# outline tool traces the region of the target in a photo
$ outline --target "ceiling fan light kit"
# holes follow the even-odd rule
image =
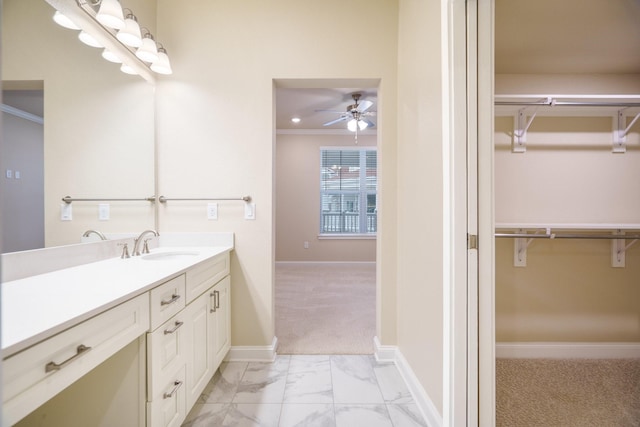
[[[376,125],[366,117],[377,115],[375,111],[368,111],[373,104],[373,102],[369,100],[364,100],[360,102],[361,94],[359,93],[355,93],[351,95],[355,104],[348,105],[345,112],[326,110],[318,110],[341,114],[339,118],[330,121],[323,124],[323,126],[329,126],[340,122],[347,121],[347,129],[350,131],[355,132],[355,141],[357,145],[357,138],[358,130],[362,131]]]

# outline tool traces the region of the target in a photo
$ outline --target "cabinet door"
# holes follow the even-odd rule
[[[184,312],[187,336],[186,367],[187,408],[191,408],[198,398],[214,373],[213,362],[212,358],[213,350],[214,333],[213,328],[213,315],[211,303],[212,299],[205,293],[188,305]]]
[[[219,366],[230,348],[230,276],[227,276],[213,287],[214,301],[214,353],[213,357],[215,370]]]

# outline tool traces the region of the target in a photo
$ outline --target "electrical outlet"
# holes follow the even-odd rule
[[[246,220],[255,220],[255,203],[251,203],[247,202],[245,204],[245,216],[244,216]]]
[[[309,243],[308,241],[304,241],[303,247],[305,248],[303,249],[309,249]]]
[[[207,206],[207,219],[210,220],[217,220],[218,218],[218,204],[216,203],[208,203]]]

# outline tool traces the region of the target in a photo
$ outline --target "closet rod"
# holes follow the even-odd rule
[[[160,196],[158,199],[160,203],[164,203],[167,201],[240,201],[251,202],[251,196],[245,196],[237,198],[168,198],[164,196]]]
[[[563,106],[578,107],[582,106],[601,107],[640,107],[640,102],[609,102],[587,101],[566,101],[544,100],[525,102],[521,101],[495,101],[495,106]]]
[[[62,197],[63,202],[69,204],[75,201],[80,202],[91,202],[95,201],[99,202],[114,201],[142,201],[155,202],[155,196],[144,198],[73,198],[69,196]]]
[[[509,238],[544,239],[542,238],[551,239],[593,239],[616,240],[635,240],[640,239],[640,234],[632,234],[616,235],[612,234],[606,235],[582,234],[559,234],[555,233],[549,234],[539,234],[517,233],[495,233],[495,238]]]

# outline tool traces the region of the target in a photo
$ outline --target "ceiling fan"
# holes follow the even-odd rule
[[[323,112],[328,112],[340,114],[339,118],[330,121],[323,124],[323,126],[329,126],[340,122],[347,121],[347,128],[353,132],[361,131],[367,128],[376,126],[374,123],[366,117],[377,115],[375,111],[367,111],[373,105],[373,101],[365,100],[360,101],[361,95],[360,93],[355,93],[351,95],[355,103],[347,106],[346,111],[324,110],[316,110]]]

